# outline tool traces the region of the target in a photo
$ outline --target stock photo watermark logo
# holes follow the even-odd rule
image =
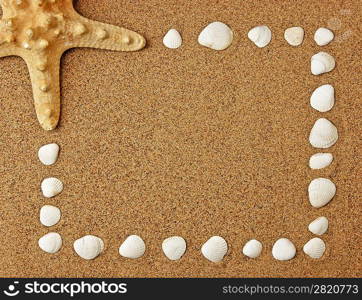
[[[14,281],[14,283],[9,285],[6,291],[5,289],[3,292],[6,296],[12,297],[17,296],[20,292],[17,288],[16,286],[20,283],[18,281]]]
[[[15,297],[21,293],[26,294],[36,294],[40,295],[51,294],[49,295],[56,294],[67,295],[71,297],[78,295],[110,294],[125,294],[128,292],[126,283],[108,283],[103,281],[99,283],[89,283],[82,281],[78,283],[63,283],[58,282],[50,283],[34,281],[32,282],[28,282],[23,285],[24,289],[20,291],[19,281],[14,281],[14,283],[9,285],[3,292],[6,296],[11,297]]]
[[[352,10],[348,9],[341,9],[339,12],[339,16],[334,17],[330,18],[327,22],[328,28],[334,31],[335,35],[334,41],[338,43],[341,43],[345,41],[350,37],[353,35],[353,31],[350,29],[344,28],[342,18],[352,16],[353,14]]]

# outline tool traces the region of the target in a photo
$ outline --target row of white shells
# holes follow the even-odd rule
[[[316,148],[326,149],[334,145],[338,139],[338,131],[334,124],[325,118],[320,118],[315,123],[311,130],[309,137],[309,141],[312,146]],[[311,205],[317,208],[321,207],[330,202],[335,195],[336,191],[336,186],[330,179],[324,178],[317,178],[312,180],[308,188],[309,198]],[[313,91],[310,99],[310,103],[313,108],[322,113],[331,110],[334,105],[335,100],[334,93],[335,95],[334,87],[329,84],[324,84]],[[325,52],[319,59],[315,57],[315,62],[313,67],[313,57],[317,56],[315,54],[312,58],[312,72],[314,75],[321,74],[321,72],[334,68],[335,64],[334,58],[332,59]],[[321,169],[330,165],[333,160],[333,155],[330,153],[316,153],[310,157],[309,163],[310,169]],[[326,64],[320,64],[323,60]]]
[[[326,112],[332,109],[334,105],[335,101],[335,95],[334,87],[329,84],[325,84],[321,86],[314,90],[310,98],[310,103],[313,108],[320,112]],[[312,145],[320,145],[320,137],[317,138],[316,131],[323,132],[325,129],[325,133],[330,136],[328,137],[332,141],[336,141],[338,137],[337,131],[334,126],[335,125],[331,126],[325,119],[320,121],[316,122],[315,128],[312,135],[310,140]],[[319,58],[315,56],[312,57],[312,61],[314,61],[314,65],[311,66],[312,72],[314,75],[320,74],[321,71],[330,69],[335,66],[334,59],[330,58],[329,56],[324,54],[325,55],[319,55]],[[333,158],[332,153],[317,153],[310,158],[309,164],[312,169],[320,169],[328,166],[332,162]],[[326,148],[330,143],[326,143],[322,148]],[[319,64],[324,61],[325,64]]]
[[[202,30],[198,37],[199,44],[214,50],[223,50],[229,47],[233,40],[233,33],[230,27],[223,23],[218,21],[209,24]],[[247,36],[257,47],[262,48],[268,45],[272,38],[272,33],[269,27],[265,25],[259,25],[249,30]],[[304,29],[301,27],[290,27],[285,30],[284,37],[288,44],[292,46],[298,46],[302,44],[304,37]],[[163,43],[167,48],[176,49],[182,45],[182,38],[180,33],[176,29],[172,28],[167,32],[163,38]],[[329,44],[333,40],[334,36],[333,32],[329,29],[321,27],[322,28],[317,29],[314,35],[314,39],[317,45],[322,46]]]
[[[310,132],[309,139],[310,144],[316,148],[326,149],[334,145],[338,139],[338,131],[334,124],[325,118],[320,118],[315,123]],[[336,194],[336,186],[329,178],[317,178],[312,180],[308,187],[309,201],[313,207],[319,208],[329,203]],[[323,113],[332,109],[335,102],[335,94],[334,87],[329,84],[324,84],[314,90],[310,98],[310,105],[318,111]],[[335,59],[327,53],[323,52],[319,52],[318,54],[312,56],[311,63],[311,71],[313,75],[319,75],[330,71],[335,68]],[[310,169],[321,169],[330,165],[333,160],[333,155],[330,153],[315,153],[310,158],[309,163]],[[327,42],[333,39],[333,33],[327,30],[317,30],[316,35],[319,36],[317,44],[322,46]]]
[[[326,149],[334,145],[338,139],[338,132],[334,124],[325,118],[320,118],[315,123],[310,132],[309,139],[310,144],[316,148]],[[316,178],[311,181],[308,188],[309,201],[313,207],[318,208],[325,206],[332,200],[336,193],[336,186],[329,178]],[[334,87],[329,84],[324,84],[314,90],[310,98],[310,105],[316,110],[323,113],[332,109],[335,101],[334,93],[335,95]],[[311,63],[311,71],[313,75],[319,75],[331,71],[335,68],[335,59],[327,53],[320,52],[312,56]],[[322,256],[325,250],[325,245],[322,239],[314,238],[304,245],[303,249],[305,253],[312,257],[317,258]],[[309,166],[312,169],[321,169],[330,165],[333,160],[333,155],[330,153],[315,153],[310,157]],[[317,235],[323,234],[328,228],[328,220],[324,217],[320,217],[315,220],[309,225],[308,229],[312,232]],[[329,43],[333,38],[333,32],[324,29],[316,31],[315,38],[318,45],[322,46]]]
[[[40,210],[40,222],[45,226],[50,227],[56,225],[60,221],[61,217],[61,211],[59,208],[52,205],[44,205]],[[59,152],[59,147],[56,143],[53,143],[42,146],[38,151],[38,157],[41,163],[48,166],[55,164],[58,158]],[[50,198],[55,196],[63,191],[63,183],[59,179],[52,177],[43,180],[41,184],[41,190],[45,198]],[[45,249],[52,250],[48,247],[53,247],[57,250],[58,246],[59,237],[56,235],[50,235],[50,236],[42,240],[42,244]],[[40,239],[39,244],[40,246]]]
[[[87,235],[76,240],[73,245],[74,251],[82,258],[86,260],[90,260],[95,258],[101,254],[104,250],[104,243],[102,239],[96,236],[91,235]],[[202,245],[201,250],[202,255],[210,261],[216,263],[222,261],[228,250],[227,242],[221,236],[213,236]],[[142,238],[136,235],[129,235],[119,247],[119,254],[123,257],[132,259],[136,259],[142,257],[146,250],[146,245]],[[164,240],[161,247],[164,254],[169,260],[178,260],[185,254],[187,246],[186,242],[181,236],[173,236]],[[288,238],[280,238],[274,244],[272,250],[272,255],[276,260],[285,261],[294,258],[296,254],[296,247]],[[50,253],[55,253],[59,251],[62,246],[62,238],[58,233],[50,232],[39,239],[39,247],[44,251]],[[315,237],[310,240],[304,245],[303,250],[310,257],[316,259],[321,258],[325,252],[326,246],[322,239]],[[257,240],[253,239],[247,242],[242,249],[242,253],[249,258],[257,258],[262,253],[262,243]]]

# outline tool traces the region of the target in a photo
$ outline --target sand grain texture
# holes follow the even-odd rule
[[[361,178],[361,122],[362,106],[361,75],[361,18],[362,6],[360,1],[284,1],[280,4],[270,1],[201,1],[75,0],[75,8],[85,17],[135,30],[147,38],[148,46],[138,53],[121,53],[87,49],[76,49],[65,52],[61,62],[62,113],[59,128],[51,132],[44,131],[38,124],[33,107],[32,90],[26,65],[20,58],[11,57],[0,59],[0,267],[0,276],[73,277],[325,277],[361,276],[360,202],[362,186]],[[340,138],[330,150],[336,158],[328,168],[312,171],[308,166],[309,157],[316,152],[308,143],[309,132],[316,118],[327,117],[338,127]],[[338,25],[333,42],[322,48],[336,57],[337,67],[333,72],[313,77],[310,72],[310,56],[322,50],[313,40],[314,31],[321,26],[328,27],[328,21]],[[62,209],[62,220],[50,230],[60,232],[64,245],[58,254],[48,255],[38,248],[37,239],[49,231],[38,220],[39,209],[47,203]],[[217,20],[224,22],[234,30],[234,43],[225,51],[217,52],[198,45],[197,36],[208,23]],[[328,247],[322,259],[312,260],[302,252],[302,246],[313,237],[307,225],[322,214],[330,220],[330,226],[323,239]],[[329,177],[337,184],[337,194],[330,204],[320,209],[312,209],[307,196],[308,183],[315,177]],[[87,234],[99,236],[105,241],[105,252],[94,261],[82,261],[72,249],[73,241]],[[336,89],[336,104],[330,112],[322,114],[310,107],[309,101],[312,90],[325,83],[331,83]],[[221,235],[228,242],[229,252],[222,263],[214,264],[203,258],[200,251],[202,244],[213,235]],[[143,237],[147,247],[145,255],[137,260],[125,260],[118,255],[118,246],[130,233]],[[180,261],[171,262],[161,253],[162,240],[173,235],[181,235],[187,242],[187,251]],[[271,253],[272,244],[280,237],[290,238],[297,247],[297,256],[287,263],[273,260]],[[259,24],[267,24],[273,32],[272,42],[266,47],[258,50],[247,38],[247,30]],[[62,150],[55,166],[45,167],[38,161],[37,151],[40,146],[52,142],[59,144]],[[64,191],[52,200],[41,196],[40,181],[48,176],[55,176],[64,182]],[[163,32],[172,27],[180,30],[184,43],[179,49],[170,51],[162,45]],[[305,31],[305,39],[301,47],[290,47],[283,38],[284,30],[292,26],[302,26]],[[241,254],[242,247],[251,237],[263,242],[263,252],[257,260],[248,259]]]

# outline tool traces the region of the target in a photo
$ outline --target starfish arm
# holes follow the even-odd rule
[[[34,104],[38,120],[42,128],[46,130],[51,130],[55,128],[59,120],[60,112],[60,85],[59,81],[60,65],[60,60],[61,54],[56,54],[52,54],[47,56],[39,57],[32,55],[23,57],[27,64],[32,85]]]
[[[67,48],[82,47],[86,47],[110,50],[119,51],[136,51],[144,48],[146,42],[144,37],[133,31],[120,27],[91,20],[81,16],[78,13],[74,12],[77,16],[71,19],[73,20],[69,26],[68,30],[73,37],[73,39],[67,44]]]
[[[7,47],[1,46],[0,47],[0,58],[10,56],[15,55],[17,54],[16,47],[12,47],[6,46]]]
[[[16,44],[11,40],[12,38],[12,36],[10,36],[6,33],[2,32],[0,28],[0,59],[1,57],[12,56],[20,56],[22,52],[22,49],[16,46]]]

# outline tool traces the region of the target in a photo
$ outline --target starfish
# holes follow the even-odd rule
[[[28,68],[32,84],[34,103],[38,121],[45,130],[53,130],[58,124],[60,113],[60,96],[59,73],[61,55],[67,50],[76,47],[87,47],[119,51],[135,51],[141,49],[145,46],[145,39],[137,33],[127,29],[90,20],[77,13],[73,6],[73,0],[0,0],[3,16],[0,22],[0,57],[11,56],[19,56],[25,60]]]

